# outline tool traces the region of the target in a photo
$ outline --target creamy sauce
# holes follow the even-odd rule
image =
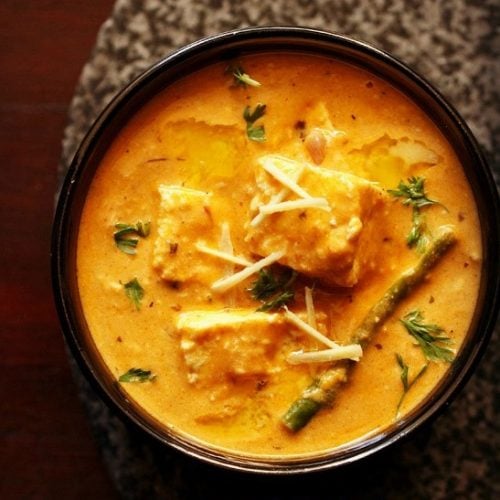
[[[427,322],[441,325],[457,353],[467,332],[475,306],[480,276],[481,246],[479,224],[473,197],[458,159],[435,125],[415,104],[384,81],[351,65],[318,57],[276,54],[247,57],[240,61],[246,72],[263,84],[260,88],[236,86],[221,63],[182,79],[158,95],[130,120],[108,150],[91,185],[80,224],[77,261],[80,296],[92,339],[114,378],[134,367],[152,371],[157,378],[147,383],[122,383],[122,387],[141,407],[164,425],[195,440],[246,455],[288,456],[327,450],[364,437],[395,422],[397,405],[403,390],[395,354],[400,354],[409,368],[410,381],[427,361],[398,319],[418,308]],[[458,241],[426,279],[396,310],[378,331],[330,408],[323,408],[302,431],[293,434],[279,423],[284,412],[326,365],[289,365],[285,355],[294,350],[315,350],[325,348],[280,319],[283,312],[260,313],[251,329],[221,325],[194,333],[190,326],[183,329],[179,317],[193,311],[253,311],[261,305],[247,291],[255,275],[224,293],[213,292],[211,283],[243,268],[197,250],[196,242],[214,249],[220,248],[222,225],[228,227],[235,255],[254,262],[275,250],[281,236],[290,254],[300,236],[330,221],[313,208],[269,215],[249,237],[249,221],[256,215],[255,206],[268,195],[255,186],[259,179],[275,192],[281,188],[257,163],[263,156],[276,154],[310,166],[308,173],[320,168],[378,183],[362,189],[359,202],[333,207],[328,217],[348,217],[352,208],[364,221],[363,236],[348,247],[359,252],[359,273],[342,272],[338,257],[318,261],[324,231],[316,238],[299,241],[304,258],[290,258],[282,264],[301,267],[290,309],[305,318],[304,286],[314,284],[314,303],[320,331],[340,344],[348,342],[350,334],[391,283],[420,257],[418,252],[405,243],[412,224],[411,209],[385,192],[410,176],[424,176],[427,196],[442,203],[421,209],[431,233],[443,224],[454,224]],[[430,362],[427,370],[407,394],[400,409],[400,417],[415,407],[432,391],[450,365],[442,362]],[[119,251],[113,239],[116,223],[134,223],[151,220],[151,233],[138,241],[135,256]],[[249,141],[242,113],[246,105],[254,109],[257,103],[266,103],[266,114],[255,123],[265,125],[266,142]],[[136,277],[145,292],[138,309],[126,295],[123,285]],[[343,132],[327,136],[326,145],[317,155],[311,129]],[[316,196],[329,196],[327,189],[319,193],[318,183],[306,176],[296,182]],[[170,186],[187,188],[203,194],[177,200]],[[326,282],[315,272],[325,264],[339,267]],[[266,322],[269,314],[279,317],[275,323]],[[192,208],[205,205],[205,216]],[[366,202],[372,196],[382,201]],[[342,225],[334,220],[332,230]],[[169,234],[179,238],[170,242]]]

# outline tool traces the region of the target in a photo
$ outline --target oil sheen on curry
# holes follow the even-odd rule
[[[453,363],[469,327],[477,299],[482,254],[477,213],[472,193],[454,151],[427,115],[394,87],[362,69],[334,60],[307,55],[261,54],[210,66],[171,85],[142,108],[119,133],[102,160],[86,200],[79,233],[77,263],[81,301],[92,338],[110,372],[130,398],[164,426],[195,441],[248,456],[288,457],[326,451],[366,438],[396,422],[426,398]]]

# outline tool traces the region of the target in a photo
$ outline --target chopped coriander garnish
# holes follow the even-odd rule
[[[144,370],[140,368],[130,368],[126,373],[122,374],[119,378],[119,382],[134,383],[143,383],[147,381],[151,381],[155,379],[156,375],[151,372],[151,370]]]
[[[284,271],[279,277],[268,268],[264,268],[258,272],[258,279],[252,283],[252,286],[249,290],[253,298],[257,300],[264,300],[290,286],[295,280],[297,275],[296,271],[286,267]]]
[[[291,287],[297,276],[296,271],[288,268],[280,275],[275,274],[269,269],[263,269],[259,271],[257,280],[252,283],[252,287],[248,290],[254,299],[264,301],[263,305],[258,308],[257,311],[266,311],[278,309],[282,307],[294,299],[294,289]]]
[[[137,234],[142,237],[147,237],[150,232],[150,228],[151,222],[146,222],[138,221],[134,227],[134,225],[119,223],[115,224],[115,228],[119,230],[115,233],[115,237],[117,235],[125,234],[133,232]]]
[[[279,309],[287,304],[294,299],[294,289],[289,289],[280,294],[266,302],[255,311],[260,312],[265,312],[271,310],[275,310]]]
[[[403,319],[399,319],[405,327],[409,334],[413,336],[421,347],[425,357],[431,361],[439,361],[452,362],[454,358],[454,352],[448,348],[441,345],[451,343],[450,338],[440,335],[445,331],[440,326],[433,324],[424,324],[422,315],[419,310],[415,310],[406,315]]]
[[[249,290],[253,298],[257,300],[263,300],[274,294],[279,289],[279,284],[274,275],[267,269],[263,269],[258,272],[258,279],[252,283],[252,286]]]
[[[401,181],[396,190],[388,190],[388,193],[395,197],[402,198],[402,205],[408,205],[412,206],[412,226],[410,232],[407,237],[407,243],[410,248],[415,246],[420,253],[424,251],[430,239],[430,235],[427,229],[425,219],[420,210],[421,208],[440,203],[429,198],[425,192],[425,179],[422,177],[410,177],[407,184]]]
[[[243,115],[247,125],[247,135],[249,139],[258,142],[264,142],[266,139],[265,134],[265,130],[263,125],[255,126],[255,122],[263,116],[264,116],[266,109],[266,105],[260,103],[256,105],[254,110],[252,112],[249,106],[246,106],[244,110]]]
[[[407,185],[401,180],[396,190],[388,190],[388,193],[395,197],[403,198],[402,203],[405,205],[411,205],[414,207],[420,208],[431,205],[439,203],[428,198],[424,190],[425,179],[422,177],[410,177]]]
[[[113,234],[116,246],[122,251],[130,255],[136,254],[136,249],[138,242],[138,238],[130,238],[131,235],[137,235],[146,239],[150,232],[150,222],[146,222],[138,221],[136,225],[121,223],[114,224],[116,230]]]
[[[236,84],[244,86],[261,87],[261,83],[256,80],[252,78],[246,73],[241,65],[231,65],[227,68],[227,72],[231,73],[233,77]]]
[[[399,400],[396,410],[396,415],[398,415],[401,406],[406,395],[411,388],[420,377],[424,374],[426,370],[428,365],[426,364],[423,366],[410,383],[408,379],[409,368],[404,361],[400,354],[396,354],[396,358],[397,362],[401,369],[401,373],[400,375],[403,386],[403,392]]]
[[[138,239],[134,238],[116,238],[115,236],[115,242],[117,247],[123,252],[127,254],[132,255],[136,254],[136,252],[135,247],[136,249],[138,243]]]
[[[144,295],[144,290],[141,286],[136,277],[134,279],[124,284],[124,288],[126,296],[135,304],[137,310],[139,310],[141,305],[141,301]]]
[[[421,254],[425,249],[430,240],[430,234],[424,217],[419,210],[414,207],[412,214],[412,226],[410,232],[407,237],[407,244],[411,249],[415,246]]]

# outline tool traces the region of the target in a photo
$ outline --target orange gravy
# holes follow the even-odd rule
[[[397,417],[396,409],[403,390],[396,353],[406,361],[411,381],[426,361],[422,350],[398,320],[411,311],[420,309],[427,323],[439,324],[452,342],[449,347],[458,353],[469,326],[476,303],[481,267],[480,227],[473,196],[455,153],[428,116],[403,94],[379,78],[347,63],[312,56],[284,54],[246,56],[239,61],[245,72],[262,84],[258,87],[237,85],[223,63],[212,65],[177,82],[152,99],[122,129],[106,153],[89,190],[80,224],[77,258],[79,292],[91,336],[111,375],[118,378],[132,367],[149,370],[157,376],[146,383],[122,383],[122,387],[134,401],[163,425],[195,440],[245,455],[286,457],[328,450],[367,436],[394,423],[396,419],[413,409],[434,389],[450,365],[445,362],[429,362],[425,374],[408,390]],[[372,305],[404,270],[418,261],[419,252],[405,243],[412,224],[412,209],[386,192],[412,176],[424,176],[427,195],[441,204],[421,208],[431,234],[442,224],[454,224],[457,242],[425,280],[405,299],[377,332],[331,406],[322,409],[301,432],[290,433],[279,420],[303,389],[326,367],[322,364],[289,365],[280,350],[325,348],[304,334],[281,328],[261,334],[270,340],[273,355],[266,362],[266,376],[221,377],[203,381],[190,379],[177,322],[180,314],[194,310],[219,311],[229,306],[254,311],[260,304],[246,291],[256,278],[255,274],[225,293],[217,293],[201,281],[165,280],[154,263],[160,224],[165,217],[158,186],[180,186],[210,194],[215,228],[224,223],[229,227],[234,253],[257,262],[261,257],[249,250],[246,235],[260,157],[275,154],[314,165],[305,140],[308,130],[333,128],[345,135],[328,139],[319,167],[348,173],[376,182],[385,195],[384,207],[371,216],[372,231],[366,244],[372,261],[353,287],[323,286],[320,279],[299,276],[294,285],[296,299],[287,306],[299,314],[304,313],[304,287],[314,285],[314,306],[324,334],[343,344]],[[151,221],[150,235],[138,238],[135,256],[120,251],[113,238],[116,223],[131,223]],[[191,241],[193,260],[190,266],[209,266],[216,280],[224,271],[223,261],[194,249],[200,233],[187,226],[184,242]],[[252,111],[258,103],[266,104],[265,114],[254,123],[265,127],[265,142],[250,141],[242,111],[247,105]],[[136,277],[145,294],[137,305],[125,294],[124,285]],[[222,366],[217,345],[209,353],[215,366]],[[214,233],[204,239],[207,246],[218,246]],[[314,240],[306,250],[316,252]],[[297,233],[301,222],[297,213]]]

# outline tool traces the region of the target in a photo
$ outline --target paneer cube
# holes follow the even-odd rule
[[[286,327],[282,315],[237,309],[233,310],[228,309],[220,311],[210,311],[202,310],[179,313],[177,327],[181,335],[181,349],[188,371],[188,381],[204,386],[222,385],[229,380],[245,379],[253,377],[264,377],[269,374],[281,339],[286,335]]]
[[[373,257],[374,245],[370,244],[372,233],[370,223],[375,212],[382,209],[386,195],[377,184],[350,174],[297,162],[277,156],[261,157],[260,162],[271,162],[290,178],[295,178],[298,185],[315,200],[322,198],[328,202],[329,212],[323,205],[268,214],[256,224],[251,222],[248,226],[246,239],[252,251],[261,256],[266,256],[275,251],[285,251],[284,255],[278,262],[333,286],[351,287],[356,284]],[[258,214],[259,207],[271,204],[278,199],[277,194],[283,191],[284,185],[262,168],[258,168],[256,181],[257,191],[251,203],[252,216]],[[289,190],[282,201],[297,200],[298,195]]]
[[[221,276],[221,264],[210,257],[200,258],[200,252],[196,249],[196,242],[201,241],[208,243],[215,239],[216,229],[210,209],[211,195],[205,192],[186,188],[180,186],[160,185],[159,190],[161,198],[160,211],[158,222],[158,236],[155,242],[153,262],[153,266],[164,280],[173,283],[180,283],[192,280],[204,284],[210,284]]]

